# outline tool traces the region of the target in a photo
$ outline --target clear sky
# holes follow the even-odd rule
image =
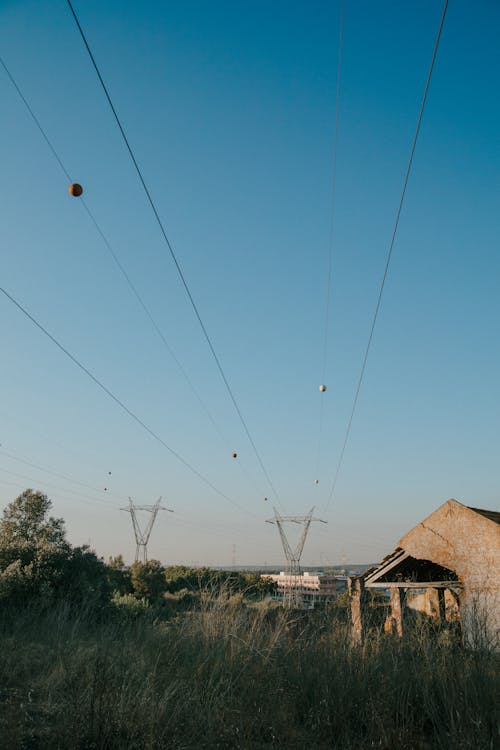
[[[494,0],[450,2],[376,331],[343,465],[331,505],[325,509],[359,375],[442,8],[438,0],[345,2],[336,202],[326,394],[320,395],[325,310],[340,3],[323,1],[183,2],[75,0],[75,6],[222,364],[286,513],[303,514],[313,505],[329,525],[314,525],[304,552],[304,563],[369,562],[392,550],[399,537],[450,496],[474,506],[499,509],[500,422],[499,83],[500,5]],[[0,297],[0,501],[3,506],[28,485],[48,492],[74,543],[90,543],[100,555],[135,554],[129,517],[118,510],[130,497],[147,504],[162,496],[174,514],[162,513],[153,532],[149,555],[170,563],[241,564],[281,563],[282,557],[276,529],[263,521],[272,515],[272,495],[217,372],[68,9],[64,0],[0,0],[0,53],[74,180],[83,184],[87,203],[225,438],[221,439],[125,282],[79,201],[69,196],[65,178],[4,71],[0,67],[0,228],[1,284],[147,424],[234,503],[219,497],[130,419],[4,298]],[[317,464],[320,398],[325,408],[319,468]],[[62,474],[89,488],[44,472],[19,460]]]

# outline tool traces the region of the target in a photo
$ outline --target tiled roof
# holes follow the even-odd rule
[[[498,524],[500,524],[500,512],[488,510],[480,509],[468,506],[470,510],[471,510],[481,515]]]

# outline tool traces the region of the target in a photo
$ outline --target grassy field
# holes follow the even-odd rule
[[[308,615],[289,613],[262,602],[247,606],[240,596],[228,597],[224,592],[207,596],[194,611],[172,611],[168,618],[155,616],[154,610],[125,614],[117,609],[104,613],[77,611],[61,605],[45,610],[38,608],[0,609],[0,745],[4,750],[46,748],[80,750],[93,748],[199,750],[205,748],[353,749],[417,750],[427,748],[487,750],[500,747],[495,713],[498,694],[498,654],[466,651],[442,634],[437,638],[423,626],[405,641],[374,633],[361,649],[349,646],[346,609]]]

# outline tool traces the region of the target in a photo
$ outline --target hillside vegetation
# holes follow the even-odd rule
[[[345,605],[313,613],[287,612],[266,600],[255,575],[234,575],[179,568],[164,568],[156,562],[127,569],[119,558],[106,564],[86,548],[73,548],[66,542],[62,520],[48,518],[50,503],[42,494],[27,491],[6,509],[0,528],[0,735],[2,748],[114,749],[238,749],[283,748],[287,750],[384,748],[394,750],[493,748],[498,746],[497,706],[499,661],[494,652],[465,650],[446,630],[437,633],[424,622],[416,621],[412,637],[401,640],[374,631],[361,648],[351,646]]]

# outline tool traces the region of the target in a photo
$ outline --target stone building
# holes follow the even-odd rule
[[[500,644],[500,513],[466,506],[451,498],[400,539],[396,549],[376,566],[364,572],[361,576],[349,579],[353,639],[358,643],[362,639],[368,613],[368,593],[370,589],[381,589],[390,593],[390,612],[385,623],[385,630],[402,636],[404,632],[406,608],[417,609],[431,617],[446,620],[460,619],[464,639],[471,644],[486,644],[498,648]]]

